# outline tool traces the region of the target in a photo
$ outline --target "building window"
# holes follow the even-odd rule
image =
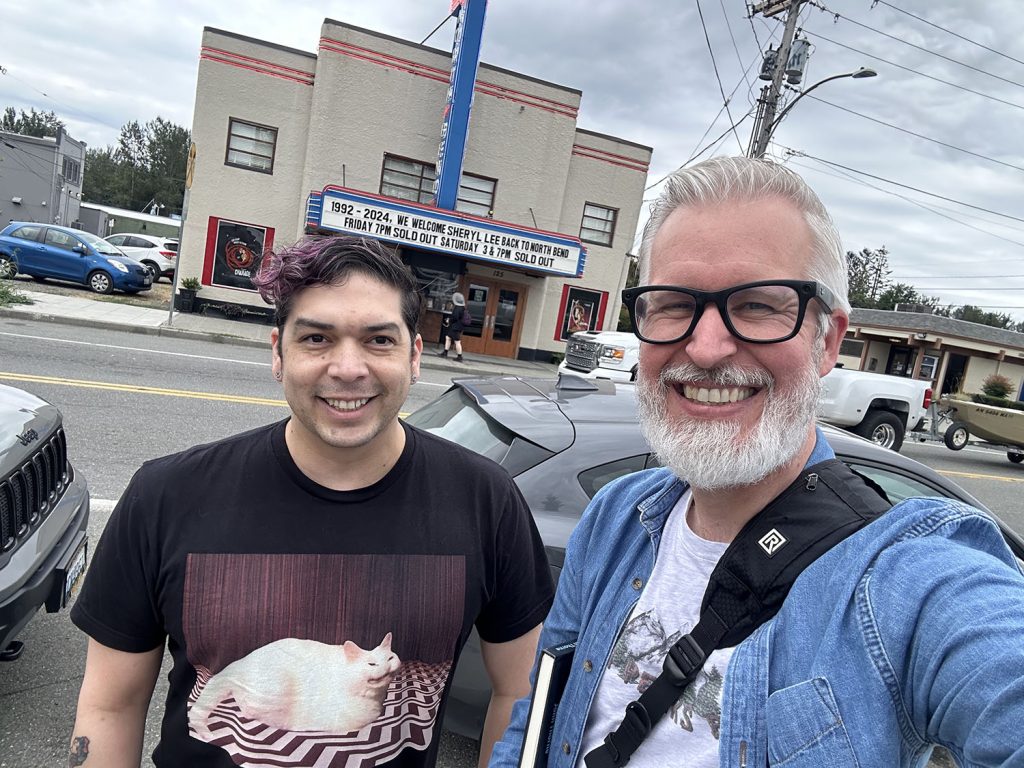
[[[80,181],[80,162],[66,156],[63,157],[62,174],[66,182],[76,184]]]
[[[380,194],[386,196],[430,205],[433,201],[433,187],[436,176],[435,165],[385,154],[381,178]],[[492,216],[496,186],[496,179],[462,173],[456,206],[458,211],[484,217]]]
[[[613,239],[617,214],[617,210],[590,203],[585,203],[580,232],[580,240],[610,247]]]
[[[864,347],[865,342],[860,340],[849,339],[845,339],[841,342],[840,355],[854,357],[861,357]]]
[[[228,165],[272,174],[276,147],[277,129],[246,122],[232,118],[229,122],[229,130],[225,163]]]

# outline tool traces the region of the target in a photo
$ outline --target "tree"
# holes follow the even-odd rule
[[[866,308],[877,308],[878,299],[887,287],[888,277],[891,273],[887,260],[888,250],[883,246],[876,250],[865,248],[858,253],[848,251],[846,255],[849,285],[849,299],[853,307]]]
[[[19,116],[13,107],[6,107],[0,120],[0,128],[5,131],[41,138],[50,137],[56,137],[58,129],[65,127],[64,123],[59,119],[53,111],[45,112],[38,112],[32,107],[28,113],[21,109]]]
[[[159,117],[142,125],[136,120],[123,125],[116,144],[105,148],[88,150],[83,185],[83,199],[91,202],[148,212],[154,204],[163,215],[181,212],[184,193],[184,181],[188,151],[191,141],[190,130]]]

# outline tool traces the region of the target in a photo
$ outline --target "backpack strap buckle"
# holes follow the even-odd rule
[[[663,666],[664,674],[668,675],[673,685],[678,688],[684,687],[690,683],[698,671],[702,668],[707,657],[704,651],[690,633],[680,638],[670,649],[664,660]]]

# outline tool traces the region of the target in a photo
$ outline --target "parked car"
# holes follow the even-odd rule
[[[89,511],[89,496],[85,479],[77,473],[68,459],[67,444],[60,411],[53,405],[20,389],[0,385],[0,661],[13,661],[21,654],[24,644],[14,639],[41,607],[52,613],[68,606],[85,572],[87,553],[87,526]]]
[[[155,283],[163,276],[173,281],[178,255],[179,241],[174,238],[132,233],[117,233],[103,239],[115,246],[127,255],[143,263],[149,271]]]
[[[151,289],[153,279],[148,270],[142,263],[126,255],[114,246],[93,234],[72,228],[28,222],[13,222],[0,231],[0,278],[26,274],[39,281],[50,278],[83,284],[96,293],[109,294],[116,288],[128,294]]]
[[[561,572],[567,541],[585,506],[603,485],[625,474],[659,465],[639,430],[634,385],[562,375],[557,379],[502,377],[457,379],[445,394],[407,417],[407,422],[469,448],[502,464],[514,477],[533,514],[544,543],[555,581]],[[984,505],[953,482],[918,462],[844,431],[824,424],[820,425],[839,458],[881,485],[893,503],[912,496],[936,496],[954,498],[985,510]],[[455,673],[444,727],[468,737],[479,739],[490,691],[475,634],[463,653]],[[1024,539],[1000,523],[1005,538],[1016,556],[1024,561]]]

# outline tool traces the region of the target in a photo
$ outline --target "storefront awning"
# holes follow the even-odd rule
[[[587,251],[577,238],[515,225],[335,186],[327,186],[320,192],[311,192],[307,202],[307,225],[311,228],[354,234],[460,257],[470,261],[517,269],[534,274],[582,277]]]

